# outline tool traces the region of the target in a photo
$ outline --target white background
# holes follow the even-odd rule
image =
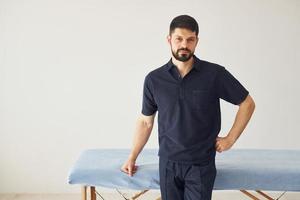
[[[136,119],[141,110],[142,86],[145,75],[150,71],[163,65],[169,60],[171,54],[166,39],[170,22],[176,15],[189,14],[198,21],[200,29],[200,41],[195,53],[199,58],[223,65],[249,90],[256,103],[256,111],[248,127],[233,148],[256,148],[295,149],[299,148],[300,85],[298,80],[300,69],[299,53],[300,39],[299,23],[300,15],[300,1],[292,0],[243,0],[211,1],[187,0],[183,1],[135,0],[130,1],[78,0],[61,1],[57,0],[0,0],[0,193],[17,192],[78,192],[78,188],[67,184],[68,172],[82,150],[89,148],[127,148],[131,146]],[[238,107],[222,101],[222,130],[220,135],[226,135],[232,124]],[[146,147],[157,147],[157,125]]]

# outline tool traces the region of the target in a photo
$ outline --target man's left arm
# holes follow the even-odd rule
[[[234,123],[228,134],[224,137],[217,137],[215,146],[217,151],[220,153],[229,149],[230,149],[237,140],[245,128],[251,117],[253,113],[255,108],[255,104],[253,100],[249,94],[244,101],[240,104],[239,103],[239,108],[237,113],[235,119]]]

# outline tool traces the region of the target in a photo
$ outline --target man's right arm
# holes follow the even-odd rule
[[[155,117],[155,114],[148,116],[141,114],[138,119],[136,124],[136,128],[134,136],[133,144],[130,155],[129,156],[127,160],[123,165],[121,169],[124,172],[130,175],[131,176],[136,172],[137,168],[138,167],[134,164],[139,154],[140,153],[147,142],[149,138],[152,131],[153,126]]]

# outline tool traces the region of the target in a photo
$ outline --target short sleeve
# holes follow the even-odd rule
[[[237,105],[243,102],[248,95],[249,93],[247,89],[228,71],[223,67],[218,71],[218,73],[216,79],[216,84],[218,97],[222,99],[235,105]]]
[[[145,79],[144,82],[143,93],[142,110],[142,114],[146,115],[147,116],[153,115],[157,110],[157,105],[154,99],[153,87],[149,74],[148,74]]]

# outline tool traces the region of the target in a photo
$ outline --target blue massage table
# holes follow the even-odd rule
[[[277,150],[255,149],[232,149],[221,153],[217,153],[216,160],[217,174],[214,187],[214,190],[239,190],[252,199],[259,200],[260,199],[246,190],[253,190],[267,199],[274,200],[261,190],[272,191],[300,191],[300,150]],[[91,149],[83,152],[72,168],[69,173],[69,184],[78,184],[82,186],[82,199],[87,200],[87,190],[89,187],[91,200],[96,200],[97,193],[103,200],[103,196],[96,191],[95,187],[117,188],[120,195],[127,199],[118,189],[131,189],[142,190],[129,199],[136,199],[146,192],[151,189],[159,189],[159,181],[157,149],[144,149],[139,155],[136,163],[139,167],[137,172],[131,177],[120,171],[121,166],[126,160],[130,151],[129,149]]]

